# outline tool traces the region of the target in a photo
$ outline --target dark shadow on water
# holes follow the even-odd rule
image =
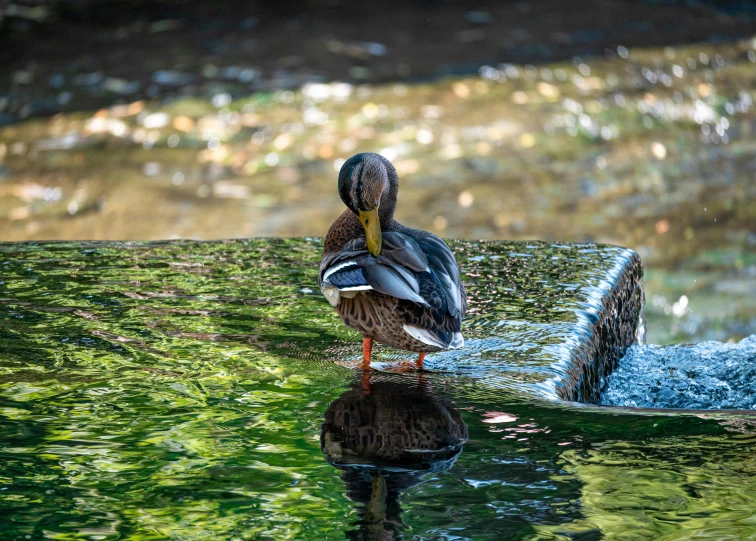
[[[349,539],[401,539],[405,526],[402,521],[400,499],[403,492],[422,483],[428,474],[449,470],[454,464],[468,438],[468,429],[459,412],[450,402],[432,393],[431,386],[421,374],[397,375],[366,371],[350,388],[330,404],[324,414],[325,420],[321,428],[321,449],[329,463],[342,471],[341,479],[345,482],[347,496],[359,505],[362,514],[355,530],[347,533]]]

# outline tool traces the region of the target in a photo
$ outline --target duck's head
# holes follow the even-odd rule
[[[398,188],[398,180],[395,168],[386,158],[374,153],[361,153],[350,158],[342,166],[339,174],[338,185],[340,197],[348,208],[358,216],[365,230],[366,238],[369,251],[375,256],[380,254],[382,243],[382,228],[388,227],[393,220]]]

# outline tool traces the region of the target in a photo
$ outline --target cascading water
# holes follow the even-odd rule
[[[756,410],[756,334],[735,343],[725,343],[710,341],[692,345],[636,345],[630,348],[615,370],[608,378],[600,401],[603,405],[652,408],[709,409],[735,409]]]

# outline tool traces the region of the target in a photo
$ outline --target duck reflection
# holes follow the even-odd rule
[[[359,381],[329,405],[324,415],[325,419],[321,429],[321,449],[329,463],[343,471],[341,478],[346,484],[347,497],[363,505],[363,513],[357,530],[347,534],[351,539],[401,539],[403,526],[399,499],[402,492],[421,483],[427,474],[451,469],[468,437],[468,430],[459,413],[448,401],[432,393],[429,384],[422,375],[398,375],[375,372],[368,370]]]

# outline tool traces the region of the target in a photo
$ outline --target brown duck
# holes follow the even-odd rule
[[[335,308],[345,324],[363,334],[363,367],[368,368],[374,340],[393,347],[420,353],[416,365],[421,369],[425,353],[460,347],[465,344],[459,329],[468,304],[454,255],[442,240],[431,233],[407,227],[394,220],[398,189],[398,177],[395,169],[388,160],[373,152],[354,155],[340,169],[338,181],[339,194],[348,209],[333,223],[327,234],[320,266],[319,285],[324,295]]]

